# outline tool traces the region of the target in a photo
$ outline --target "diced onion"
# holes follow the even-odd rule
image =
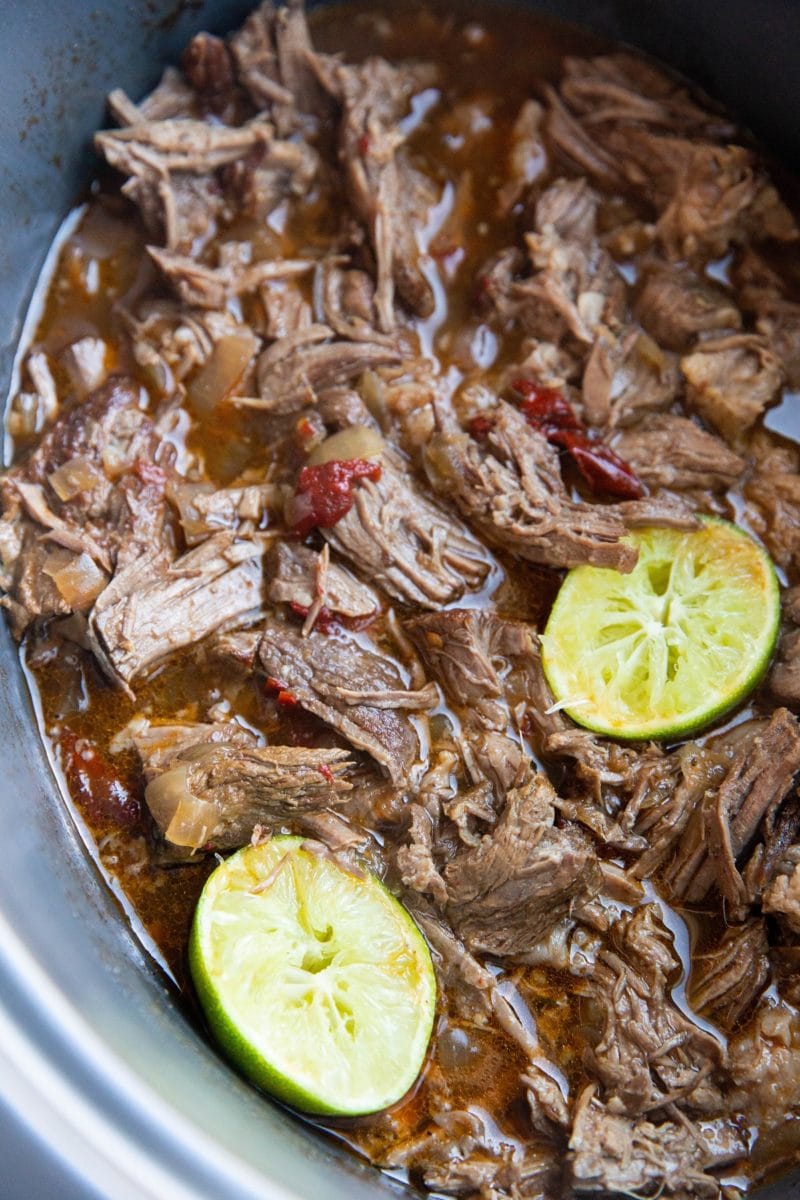
[[[50,474],[48,482],[61,501],[70,501],[79,494],[92,491],[99,481],[101,477],[100,473],[91,461],[85,457],[77,457],[67,461]]]
[[[218,822],[219,813],[214,804],[199,799],[192,794],[188,785],[189,762],[184,762],[168,770],[148,784],[145,793],[145,801],[165,840],[175,845],[197,850],[207,844]]]
[[[640,359],[647,365],[657,371],[663,370],[665,363],[664,355],[657,343],[644,332],[640,332],[635,344],[635,350]]]
[[[330,461],[344,461],[380,457],[384,450],[384,441],[378,432],[368,427],[355,425],[333,434],[313,450],[308,460],[309,465],[317,466]]]
[[[225,335],[218,340],[208,359],[193,377],[187,388],[188,399],[198,416],[210,415],[217,406],[231,395],[240,383],[257,349],[257,340],[248,329],[237,333]]]
[[[54,556],[55,561],[44,563],[43,572],[52,578],[63,600],[74,612],[88,608],[103,590],[108,582],[107,576],[88,554],[84,552],[74,557],[64,565],[60,555]]]

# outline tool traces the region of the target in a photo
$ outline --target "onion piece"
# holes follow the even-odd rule
[[[354,425],[338,432],[327,438],[313,450],[308,459],[308,465],[315,466],[332,461],[349,461],[355,459],[366,459],[380,457],[384,451],[385,445],[382,437],[377,431],[366,426]]]
[[[228,398],[238,387],[258,347],[258,341],[249,329],[244,328],[240,331],[223,336],[216,343],[208,359],[198,370],[186,388],[190,404],[199,416],[210,415],[218,405]]]
[[[91,492],[103,477],[88,457],[76,457],[67,461],[51,473],[48,478],[49,483],[55,493],[61,501],[69,501],[82,493]]]
[[[145,801],[165,840],[175,845],[197,850],[207,844],[219,820],[219,812],[214,804],[199,799],[190,792],[188,780],[191,762],[183,762],[171,768],[150,782],[145,789]]]
[[[90,555],[84,552],[64,563],[60,555],[52,556],[42,567],[43,572],[52,578],[61,596],[73,611],[80,611],[90,607],[108,583],[108,576],[99,568]]]

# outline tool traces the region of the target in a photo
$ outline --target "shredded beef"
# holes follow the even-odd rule
[[[345,799],[349,786],[343,776],[350,764],[345,750],[279,746],[249,747],[214,741],[200,741],[181,748],[149,782],[144,797],[163,837],[173,844],[193,849],[223,850],[236,848],[248,842],[256,825],[271,827],[293,819],[302,821],[308,811],[316,813]]]
[[[717,789],[707,791],[686,826],[675,855],[664,876],[665,884],[674,900],[701,902],[713,886],[717,887],[731,914],[744,910],[752,900],[738,866],[742,856],[750,847],[762,822],[775,812],[786,795],[800,766],[800,736],[796,719],[786,709],[778,709],[769,721],[752,722]]]
[[[687,381],[687,405],[735,446],[746,431],[750,429],[769,403],[774,400],[780,387],[782,378],[780,365],[763,338],[747,334],[734,335],[706,340],[681,360],[681,370]]]
[[[734,452],[720,439],[702,429],[693,420],[666,413],[646,417],[636,425],[621,430],[611,443],[612,447],[633,469],[639,478],[651,488],[664,488],[676,490],[699,489],[726,490],[742,475],[746,467],[746,461]]]
[[[226,533],[215,535],[171,563],[161,552],[138,557],[116,575],[95,605],[90,616],[90,629],[96,654],[111,678],[128,689],[134,680],[150,671],[169,655],[221,629],[245,623],[263,608],[263,546],[256,540],[238,540]]]
[[[704,1136],[705,1131],[688,1123],[686,1119],[631,1118],[609,1108],[598,1099],[596,1086],[588,1084],[578,1098],[569,1145],[569,1167],[572,1186],[579,1192],[642,1195],[695,1195],[713,1200],[720,1195],[720,1185],[708,1169],[733,1163],[746,1153],[744,1137],[733,1122],[721,1122],[717,1137]]]
[[[272,618],[264,627],[258,650],[259,665],[264,674],[286,695],[288,703],[295,703],[328,723],[356,748],[366,751],[378,762],[397,785],[404,783],[411,767],[420,754],[418,737],[406,713],[431,707],[436,703],[436,691],[432,687],[416,690],[405,688],[399,669],[393,661],[370,650],[363,649],[357,642],[313,631],[305,639],[291,626]]]
[[[664,524],[691,529],[696,523],[689,511],[663,500],[630,501],[615,505],[592,505],[571,500],[561,479],[557,452],[509,405],[501,402],[492,412],[485,438],[481,442],[451,427],[436,434],[426,449],[425,466],[434,488],[454,502],[476,531],[491,544],[511,551],[532,562],[567,567],[588,563],[630,572],[636,562],[636,551],[623,540],[627,528],[642,524]]]
[[[466,591],[478,588],[490,570],[487,556],[479,542],[442,507],[429,500],[396,458],[383,455],[380,479],[362,481],[355,491],[352,507],[335,525],[323,531],[326,539],[337,552],[352,563],[359,573],[401,601],[434,608],[459,598]]]
[[[570,915],[573,908],[591,898],[600,888],[595,855],[574,831],[554,828],[554,791],[543,775],[535,774],[523,785],[510,791],[496,829],[476,847],[459,853],[444,869],[448,897],[447,914],[457,931],[472,950],[517,957],[531,951],[560,919]]]

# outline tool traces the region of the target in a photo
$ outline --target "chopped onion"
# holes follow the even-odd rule
[[[188,775],[192,763],[184,762],[170,769],[149,783],[145,791],[145,801],[165,840],[175,845],[198,850],[208,842],[218,822],[219,812],[214,804],[199,799],[192,794],[188,785]]]
[[[664,369],[665,363],[664,355],[661,349],[654,340],[649,337],[646,333],[640,332],[635,344],[636,353],[645,364],[659,372]]]
[[[384,442],[380,434],[375,430],[365,426],[356,425],[347,428],[330,436],[314,449],[308,459],[308,464],[314,466],[333,461],[344,461],[380,457],[384,450]]]
[[[89,607],[106,586],[108,580],[106,575],[86,552],[71,558],[65,565],[60,555],[55,555],[43,565],[43,572],[52,578],[61,596],[73,611],[79,611]]]
[[[48,478],[49,484],[61,501],[69,501],[82,493],[91,492],[103,477],[88,457],[76,457],[69,460],[52,472]]]
[[[210,415],[217,406],[231,395],[240,383],[258,347],[257,340],[249,330],[243,329],[239,332],[223,336],[216,343],[208,359],[193,377],[187,388],[188,398],[197,415]]]

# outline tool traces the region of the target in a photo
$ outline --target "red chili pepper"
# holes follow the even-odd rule
[[[333,774],[330,768],[327,764],[322,764],[317,768],[319,772],[326,780],[329,784],[333,785],[335,781]]]
[[[369,153],[371,146],[371,140],[368,133],[364,133],[358,137],[358,150],[360,155],[365,156]]]
[[[266,686],[268,690],[277,692],[276,700],[277,704],[288,707],[292,707],[297,706],[298,702],[296,698],[291,692],[287,690],[286,685],[276,678],[269,676],[266,680]]]
[[[319,628],[321,632],[327,633],[336,628],[338,624],[337,614],[332,613],[327,607],[322,606],[317,614],[314,624],[314,628]],[[292,612],[304,622],[309,612],[309,608],[293,601],[288,603]]]
[[[584,433],[567,430],[560,430],[553,433],[549,440],[564,448],[573,460],[583,477],[592,489],[622,499],[638,499],[644,495],[644,488],[628,464],[603,442],[591,438]]]
[[[76,735],[72,730],[62,729],[57,739],[60,761],[70,794],[91,821],[109,820],[120,826],[129,828],[137,824],[141,817],[141,803],[119,777],[111,765],[92,740]]]
[[[353,487],[357,481],[363,479],[378,480],[382,474],[380,462],[359,458],[350,460],[335,460],[315,466],[304,467],[299,474],[297,490],[290,507],[289,520],[292,531],[303,537],[316,527],[329,528],[347,514],[353,504]]]
[[[483,440],[488,434],[494,425],[494,421],[489,417],[482,415],[478,415],[469,420],[468,427],[471,436],[479,440]]]
[[[520,379],[513,382],[511,386],[523,399],[521,408],[530,425],[545,432],[550,429],[566,429],[581,430],[582,426],[572,408],[561,392],[556,389],[541,387],[526,380]]]
[[[512,381],[511,387],[523,398],[521,409],[531,427],[568,453],[592,490],[623,499],[637,499],[645,494],[643,487],[631,468],[602,441],[591,436],[561,392],[555,389],[541,387],[525,379]]]

